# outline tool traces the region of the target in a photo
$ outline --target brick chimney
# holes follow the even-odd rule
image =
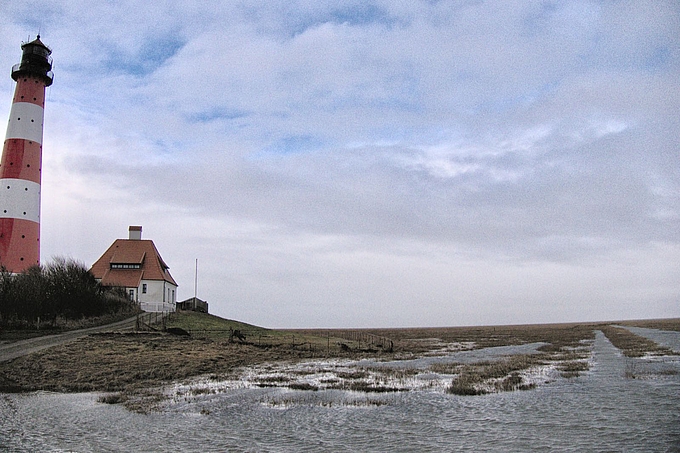
[[[129,226],[129,240],[141,240],[142,228],[142,226]]]

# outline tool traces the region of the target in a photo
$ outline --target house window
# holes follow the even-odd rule
[[[135,300],[134,293],[134,289],[130,289],[129,291],[129,295],[131,300]]]
[[[147,284],[143,283],[145,284],[142,284],[142,293],[146,294],[147,292]]]
[[[114,263],[110,264],[110,269],[138,269],[142,268],[140,264],[127,264]]]

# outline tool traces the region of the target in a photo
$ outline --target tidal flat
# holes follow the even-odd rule
[[[591,369],[593,340],[600,331],[628,358],[680,354],[624,327],[635,326],[680,332],[680,319],[641,321],[474,327],[341,330],[271,330],[241,326],[242,339],[234,339],[233,328],[224,329],[219,320],[192,313],[178,315],[168,326],[186,326],[189,337],[157,332],[100,333],[0,364],[0,393],[22,393],[40,391],[63,392],[98,392],[102,403],[120,403],[130,410],[144,413],[161,409],[169,401],[223,392],[238,388],[281,388],[302,391],[350,391],[373,395],[412,391],[424,388],[437,389],[448,394],[471,396],[510,391],[528,391],[557,380],[576,378]],[[391,347],[384,347],[387,338]]]
[[[680,333],[677,320],[639,328],[623,322],[590,324],[353,331],[271,331],[240,326],[239,336],[217,324],[210,330],[204,321],[193,327],[178,319],[192,335],[178,336],[160,332],[99,334],[0,364],[0,381],[5,386],[0,394],[0,447],[13,452],[54,451],[177,451],[194,452],[217,451],[308,452],[513,451],[676,451],[680,441]],[[620,333],[622,327],[635,335]]]

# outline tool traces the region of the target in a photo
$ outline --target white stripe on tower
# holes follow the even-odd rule
[[[6,139],[14,138],[37,142],[42,145],[43,131],[43,118],[44,110],[42,106],[27,102],[19,102],[12,104],[7,132]],[[19,91],[18,85],[16,90]]]
[[[40,184],[24,180],[8,178],[2,178],[0,181],[0,189],[3,193],[2,200],[2,211],[0,211],[0,218],[20,219],[40,223]]]

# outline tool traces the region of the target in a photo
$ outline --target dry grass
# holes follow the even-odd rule
[[[296,390],[313,391],[317,391],[320,389],[316,386],[308,383],[293,383],[288,386],[291,389]]]
[[[349,381],[330,386],[329,389],[347,390],[368,393],[386,393],[405,392],[410,390],[406,388],[386,386],[361,380],[356,381]]]
[[[616,322],[617,325],[640,327],[647,328],[670,331],[680,331],[680,318],[672,318],[668,319],[641,320],[625,321]]]
[[[387,337],[395,341],[395,350],[406,351],[417,354],[429,351],[429,344],[421,340],[435,338],[444,343],[474,343],[476,349],[499,346],[519,345],[540,342],[549,343],[541,349],[546,352],[557,351],[567,347],[579,347],[581,341],[594,339],[593,324],[543,324],[541,325],[527,325],[505,326],[436,328],[375,329],[365,330],[370,333]]]
[[[218,377],[229,375],[238,367],[257,364],[310,357],[309,351],[284,342],[268,345],[229,343],[224,336],[211,338],[179,337],[157,333],[107,334],[93,335],[74,342],[0,364],[0,391],[21,391],[44,390],[72,392],[77,391],[136,392],[142,389],[207,374]],[[591,330],[578,326],[532,326],[438,329],[390,329],[389,336],[398,338],[400,344],[398,354],[419,354],[423,343],[413,340],[438,335],[445,341],[474,341],[478,345],[499,345],[543,341],[555,345],[577,345],[580,340],[591,337]],[[187,330],[225,331],[221,318],[212,317],[202,318],[191,315],[174,319],[174,324]],[[344,351],[329,340],[330,334],[315,337],[324,355],[339,357],[357,357],[357,353]],[[293,334],[296,338],[310,340],[314,335],[312,331],[298,332],[286,331],[282,338]],[[358,370],[345,378],[365,378],[366,370]],[[482,367],[488,375],[489,367]]]
[[[525,384],[519,372],[545,363],[541,354],[537,355],[515,355],[496,362],[481,362],[463,365],[458,376],[453,379],[451,386],[447,389],[448,393],[459,395],[479,395],[488,393],[492,391],[503,391],[526,390],[533,388],[533,384]]]
[[[173,318],[168,325],[193,331],[192,337],[181,337],[159,333],[117,334],[92,335],[70,343],[0,364],[0,391],[8,392],[46,390],[67,392],[88,391],[110,392],[104,402],[121,402],[133,410],[143,410],[162,398],[160,386],[173,382],[180,382],[201,375],[209,375],[215,380],[230,378],[239,367],[282,361],[293,361],[313,357],[367,357],[359,348],[341,349],[329,330],[273,331],[237,323],[228,325],[251,331],[246,344],[228,342],[227,320],[205,315],[189,314]],[[594,329],[602,329],[614,345],[630,354],[663,353],[668,350],[625,330],[604,324],[559,324],[543,325],[407,329],[374,329],[365,331],[395,340],[395,351],[372,353],[386,360],[415,357],[428,352],[432,342],[423,339],[434,339],[442,344],[472,342],[475,348],[543,342],[537,354],[514,356],[497,362],[437,364],[431,367],[432,372],[456,375],[449,392],[461,394],[474,394],[531,388],[522,379],[521,371],[544,364],[557,362],[558,370],[566,377],[576,376],[587,369],[590,350],[584,343],[594,339]],[[368,392],[396,391],[379,385],[355,383],[353,390]],[[339,379],[364,379],[369,370],[358,369],[338,376]],[[674,324],[669,321],[653,321],[669,330]],[[255,333],[269,340],[258,342]],[[403,373],[406,379],[410,371],[401,370],[394,373]],[[210,336],[199,333],[211,331]]]
[[[451,363],[437,363],[430,365],[429,370],[435,373],[442,374],[459,374],[465,365],[457,362],[453,362]]]
[[[589,366],[588,362],[578,361],[573,361],[569,362],[565,362],[557,366],[557,369],[561,372],[561,376],[567,378],[572,378],[577,377],[583,372],[588,370]]]
[[[232,320],[228,320],[212,315],[187,311],[172,313],[166,324],[166,328],[178,327],[190,333],[192,338],[201,338],[216,341],[225,341],[229,339],[233,332],[237,331],[244,336],[246,340],[231,339],[235,342],[254,345],[261,347],[287,348],[304,353],[311,357],[319,357],[331,355],[339,357],[346,356],[353,356],[362,351],[359,344],[333,336],[327,331],[281,330],[268,329]],[[340,347],[340,343],[350,346],[347,350]]]
[[[300,359],[299,353],[288,348],[273,348],[265,349],[250,345],[231,344],[203,339],[185,338],[156,333],[138,334],[104,334],[91,336],[8,362],[0,363],[0,391],[22,391],[43,390],[73,392],[80,391],[98,391],[111,392],[137,389],[185,379],[203,374],[224,375],[238,367],[285,359],[290,360]]]
[[[626,357],[641,357],[648,354],[653,355],[673,355],[674,353],[670,348],[660,346],[653,341],[630,332],[627,328],[615,327],[610,325],[600,326],[600,329],[614,346],[621,350]]]
[[[223,340],[229,338],[230,330],[238,330],[245,333],[249,336],[266,335],[275,335],[276,331],[232,320],[228,320],[214,315],[188,311],[183,311],[170,314],[166,324],[166,328],[175,327],[179,327],[186,331],[190,332],[193,337],[221,339]]]

